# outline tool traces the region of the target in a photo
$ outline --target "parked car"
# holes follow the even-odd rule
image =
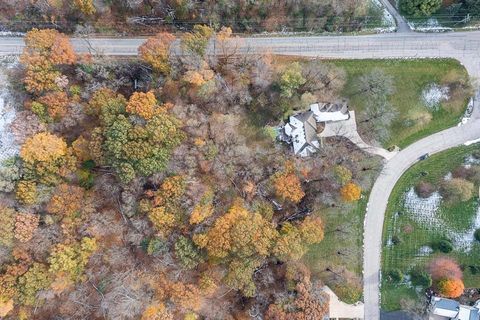
[[[420,162],[421,161],[425,160],[429,158],[429,153],[427,153],[419,157]]]

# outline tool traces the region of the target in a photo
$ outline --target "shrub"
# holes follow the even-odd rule
[[[401,270],[397,269],[392,269],[394,270],[390,270],[387,274],[387,276],[390,281],[394,283],[398,283],[402,281],[403,279],[403,274]]]
[[[348,183],[352,178],[352,173],[347,167],[339,165],[336,165],[334,168],[334,174],[335,178],[339,184],[344,185]]]
[[[452,251],[453,249],[453,245],[450,240],[444,239],[433,243],[431,247],[436,251],[439,251],[444,253],[448,253]]]
[[[462,295],[464,290],[464,285],[462,280],[458,279],[443,279],[443,280],[438,281],[437,288],[440,294],[446,297],[451,298],[456,298]]]
[[[395,245],[397,245],[401,243],[402,242],[402,238],[400,236],[396,235],[392,236],[392,243]]]
[[[350,202],[359,200],[361,197],[361,189],[359,186],[352,182],[350,182],[343,187],[341,188],[340,193],[343,200],[348,201]]]
[[[430,275],[425,271],[418,269],[413,269],[410,273],[412,285],[419,286],[426,288],[431,287],[432,285],[432,279]]]
[[[476,229],[474,233],[474,238],[478,241],[480,241],[480,229]]]
[[[473,195],[474,187],[473,183],[470,182],[463,179],[453,178],[453,179],[443,182],[440,189],[441,195],[449,202],[458,202],[463,201],[461,202],[467,201],[471,199]]]
[[[423,181],[420,181],[415,187],[415,191],[418,196],[422,198],[427,198],[431,196],[435,190],[435,188],[431,183]]]

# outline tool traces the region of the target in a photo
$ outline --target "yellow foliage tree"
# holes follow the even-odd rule
[[[248,211],[244,206],[242,201],[237,199],[230,208],[226,214],[216,220],[214,226],[208,230],[206,234],[198,234],[194,235],[194,241],[199,247],[207,249],[209,255],[216,258],[224,258],[230,255],[234,255],[239,258],[256,257],[265,257],[269,255],[273,242],[277,235],[276,231],[271,223],[267,221],[259,214]]]
[[[94,5],[93,0],[74,0],[73,3],[75,8],[79,10],[81,12],[86,16],[89,16],[95,14],[96,10],[95,6]]]
[[[32,205],[36,203],[37,201],[37,188],[35,182],[22,180],[17,183],[16,190],[16,198],[22,203],[28,205]]]
[[[167,211],[165,207],[155,207],[157,208],[152,208],[148,215],[150,220],[154,226],[159,232],[161,236],[166,237],[168,236],[173,228],[176,224],[176,219],[175,215]]]
[[[169,61],[171,46],[175,38],[172,34],[166,32],[162,32],[153,37],[147,39],[147,41],[139,47],[139,54],[141,59],[152,66],[154,70],[163,74],[168,75],[171,69]]]
[[[272,181],[276,196],[285,201],[290,201],[294,203],[299,203],[305,194],[302,188],[300,180],[296,174],[294,164],[291,162],[287,162],[283,171],[277,173],[272,177]]]
[[[23,161],[25,176],[31,179],[36,179],[40,182],[48,184],[56,184],[59,176],[63,176],[69,172],[76,164],[76,160],[71,151],[63,139],[47,132],[42,132],[28,138],[22,146],[20,152],[20,156]]]
[[[350,182],[341,188],[340,193],[343,200],[348,201],[350,202],[359,200],[361,197],[361,189],[359,186],[352,182]]]
[[[25,143],[22,147],[20,153],[22,160],[26,162],[31,164],[40,163],[47,163],[56,161],[62,157],[66,156],[67,150],[67,146],[63,139],[49,133],[45,132],[41,132],[27,139]]]
[[[135,92],[130,98],[126,107],[126,111],[132,114],[136,114],[145,119],[150,119],[161,109],[157,109],[157,102],[154,92],[150,91],[146,93],[140,92]]]
[[[200,201],[193,209],[189,220],[190,224],[198,224],[200,223],[212,215],[214,211],[214,207],[212,202],[213,200],[213,193],[209,191],[205,193]]]
[[[145,310],[142,315],[141,320],[173,320],[173,316],[168,310],[163,303],[154,303],[156,304],[149,305]]]

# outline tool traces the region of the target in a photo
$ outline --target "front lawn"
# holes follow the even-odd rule
[[[361,76],[366,74],[375,68],[379,68],[394,79],[395,92],[390,96],[389,101],[398,114],[391,127],[390,138],[383,143],[385,148],[395,144],[402,148],[424,137],[457,124],[460,120],[470,97],[470,89],[467,71],[456,59],[413,59],[411,60],[333,60],[335,65],[344,69],[347,74],[347,82],[342,93],[345,97],[349,99],[351,108],[356,111],[360,120],[369,100],[365,95],[359,94],[356,84]],[[449,100],[442,102],[437,112],[427,108],[422,98],[422,91],[432,84],[449,87]],[[360,131],[363,125],[360,123]]]
[[[400,179],[396,185],[389,199],[389,205],[386,212],[385,223],[383,233],[384,243],[382,257],[382,308],[387,311],[398,310],[403,306],[418,302],[424,294],[424,290],[419,287],[415,288],[408,280],[408,272],[417,267],[424,269],[432,259],[441,255],[446,255],[457,260],[463,271],[463,278],[466,288],[480,287],[480,274],[478,274],[480,257],[480,244],[473,239],[473,232],[478,226],[480,215],[480,210],[478,202],[478,181],[475,185],[472,198],[465,201],[457,201],[449,203],[436,192],[428,197],[420,198],[414,188],[420,180],[437,186],[451,178],[452,170],[460,168],[474,168],[480,161],[475,160],[475,164],[466,164],[466,160],[476,150],[480,150],[480,146],[474,145],[468,147],[462,146],[432,156],[428,159],[418,163],[408,170]],[[453,250],[447,254],[432,249],[432,245],[443,239],[449,239],[453,245]],[[388,271],[399,269],[407,278],[400,284],[390,282],[387,278]]]

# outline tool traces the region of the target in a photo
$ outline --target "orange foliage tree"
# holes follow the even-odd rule
[[[356,201],[360,199],[361,197],[361,189],[359,186],[352,182],[350,182],[341,188],[340,193],[343,200],[348,201]]]
[[[276,196],[280,198],[285,201],[290,201],[294,203],[299,203],[305,194],[302,188],[300,180],[296,174],[294,164],[291,162],[287,162],[283,171],[277,173],[272,177],[272,181]]]
[[[451,298],[456,298],[462,295],[464,290],[464,284],[462,280],[460,279],[450,279],[446,278],[439,281],[437,285],[438,290],[440,294],[446,297]]]
[[[53,29],[43,29],[41,30],[34,28],[26,34],[24,39],[26,47],[24,49],[22,59],[28,61],[29,57],[39,55],[44,58],[49,62],[55,65],[60,64],[73,64],[76,60],[76,56],[72,46],[67,36]]]
[[[83,204],[84,190],[83,188],[66,184],[60,184],[55,191],[47,206],[47,211],[52,214],[57,214],[67,216],[71,216],[76,214],[81,209]]]
[[[60,119],[65,115],[67,111],[67,107],[70,101],[66,93],[64,92],[50,92],[45,95],[38,100],[38,102],[45,106],[47,112],[49,116],[53,119]]]
[[[126,107],[126,111],[132,114],[138,115],[145,119],[151,119],[155,114],[157,105],[157,101],[155,96],[153,92],[151,91],[146,93],[140,92],[134,92],[130,98]]]
[[[166,32],[162,32],[152,37],[148,38],[146,42],[141,45],[138,50],[139,52],[140,58],[152,66],[155,71],[168,75],[170,72],[170,65],[169,61],[171,46],[175,38],[172,34]]]
[[[60,72],[55,68],[55,65],[68,64],[73,64],[77,60],[72,46],[67,36],[52,29],[45,29],[41,30],[33,29],[26,34],[24,39],[26,45],[20,59],[21,63],[25,65],[26,71],[24,80],[27,91],[35,94],[39,94],[45,91],[54,90],[58,89],[57,79],[61,76]]]

